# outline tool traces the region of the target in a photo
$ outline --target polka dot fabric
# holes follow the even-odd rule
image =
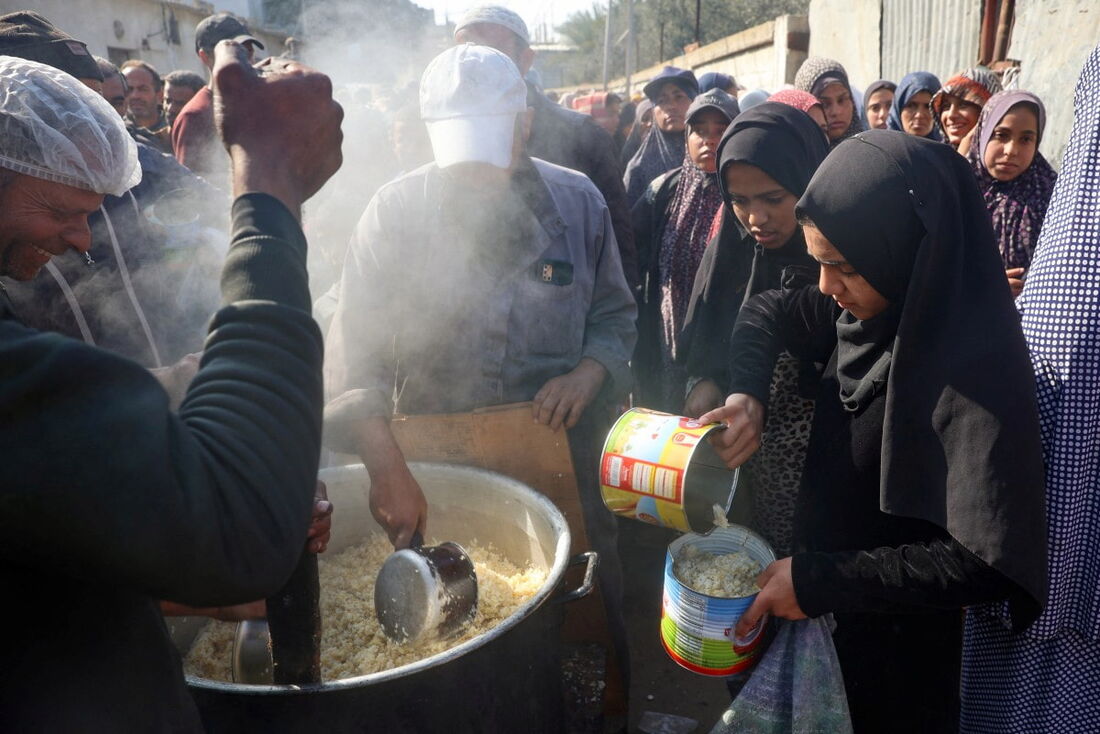
[[[1088,59],[1076,88],[1074,126],[1023,294],[1018,301],[1035,370],[1047,474],[1049,588],[1043,616],[1022,634],[1008,634],[1000,606],[973,609],[968,614],[964,647],[962,731],[995,733],[1100,732],[1100,46]]]

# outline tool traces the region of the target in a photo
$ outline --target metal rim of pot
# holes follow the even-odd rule
[[[311,686],[242,684],[185,675],[188,686],[219,692],[260,696],[305,694],[352,689],[413,675],[459,657],[501,636],[513,628],[551,598],[558,590],[567,567],[578,562],[570,556],[571,535],[566,520],[559,509],[546,497],[520,482],[495,472],[468,466],[431,462],[431,466],[474,475],[491,475],[495,482],[508,484],[532,504],[543,510],[557,536],[553,565],[547,570],[547,580],[535,595],[497,626],[445,651],[403,666],[360,676],[338,679]],[[361,473],[362,464],[322,469],[318,477],[326,483],[340,481],[341,476]],[[591,553],[582,555],[589,566],[585,575],[585,585],[591,584],[597,557]],[[583,588],[563,593],[563,600],[570,600],[586,595]],[[410,462],[412,468],[422,463]]]

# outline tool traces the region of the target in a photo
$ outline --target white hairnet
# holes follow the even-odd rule
[[[23,174],[104,194],[120,195],[140,182],[141,174],[136,145],[116,111],[98,94],[67,73],[43,64],[14,57],[0,56],[0,166]]]

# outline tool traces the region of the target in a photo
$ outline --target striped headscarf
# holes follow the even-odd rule
[[[942,112],[945,95],[952,95],[982,107],[987,103],[991,96],[1001,91],[1002,87],[999,79],[988,67],[978,66],[966,70],[946,81],[941,89],[934,94],[931,104],[933,112],[938,120]]]

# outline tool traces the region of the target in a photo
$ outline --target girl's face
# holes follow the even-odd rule
[[[866,102],[866,113],[871,129],[886,129],[889,112],[893,102],[894,92],[889,89],[884,88],[875,91]]]
[[[983,154],[983,164],[994,179],[1004,182],[1012,181],[1024,172],[1031,164],[1036,154],[1038,142],[1038,118],[1031,105],[1025,103],[1013,106],[997,124]]]
[[[733,211],[742,225],[760,245],[771,250],[786,244],[796,232],[798,227],[795,215],[796,197],[760,168],[746,163],[734,163],[724,170],[724,182],[732,203]]]
[[[932,95],[929,91],[920,91],[912,96],[901,110],[900,117],[903,129],[906,133],[923,138],[932,131],[934,124],[933,116],[930,106]]]
[[[981,106],[955,95],[944,94],[940,117],[941,126],[944,130],[950,143],[957,147],[962,140],[977,124],[981,111]]]
[[[846,260],[820,230],[812,226],[805,226],[803,230],[808,252],[820,265],[819,288],[822,293],[833,298],[840,307],[847,310],[856,318],[862,320],[870,319],[879,314],[889,305],[888,300],[864,279]]]
[[[826,86],[818,97],[822,105],[827,123],[827,134],[831,142],[841,138],[850,126],[854,115],[854,102],[848,89],[842,83],[835,82]]]
[[[685,128],[686,112],[692,100],[678,85],[670,82],[665,84],[660,91],[659,97],[654,104],[654,120],[659,129],[665,132],[682,132]]]
[[[689,133],[687,139],[688,153],[695,166],[707,173],[714,173],[716,169],[716,153],[722,135],[728,123],[727,118],[716,109],[705,109],[694,115],[689,125]]]

